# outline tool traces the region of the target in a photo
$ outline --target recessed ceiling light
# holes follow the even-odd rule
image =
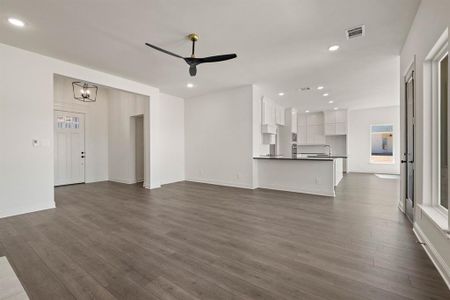
[[[25,25],[25,23],[21,20],[14,18],[10,17],[12,18],[8,18],[8,22],[13,25],[17,27],[24,27]]]
[[[318,85],[317,90],[323,90],[325,88],[323,86],[319,86]]]
[[[332,104],[335,102],[332,100],[331,100],[327,103]]]
[[[323,95],[324,97],[328,97],[330,95],[328,93],[324,93]]]
[[[329,51],[333,52],[338,50],[340,47],[339,45],[334,45],[330,47],[329,46]]]
[[[305,110],[305,113],[309,113],[310,111],[309,110]]]
[[[279,92],[278,95],[280,96],[284,96],[286,94],[283,92]]]
[[[192,83],[187,83],[186,87],[187,85],[187,88],[193,88],[194,86],[194,84]]]
[[[334,110],[338,110],[340,108],[336,107],[335,106]]]

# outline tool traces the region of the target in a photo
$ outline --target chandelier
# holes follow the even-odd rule
[[[72,82],[74,97],[74,99],[84,102],[95,102],[96,100],[97,95],[98,87],[92,84],[85,82]]]

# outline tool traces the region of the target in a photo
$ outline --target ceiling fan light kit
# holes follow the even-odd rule
[[[190,57],[185,57],[163,49],[151,44],[145,43],[148,46],[154,49],[175,57],[183,59],[189,66],[189,74],[192,76],[196,76],[197,72],[197,65],[204,63],[211,63],[224,61],[236,58],[238,56],[235,54],[229,54],[212,56],[201,58],[197,58],[195,55],[195,43],[199,40],[199,36],[195,33],[190,33],[187,37],[192,43],[192,51]]]

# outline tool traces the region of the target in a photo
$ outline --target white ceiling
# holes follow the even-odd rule
[[[0,42],[8,44],[145,83],[159,88],[164,92],[186,98],[226,88],[253,83],[261,86],[268,96],[287,105],[312,110],[330,109],[335,106],[353,108],[392,105],[398,103],[399,75],[398,56],[418,7],[419,0],[193,0],[98,0],[94,1],[82,0],[0,0]],[[194,31],[201,36],[196,50],[198,57],[235,52],[239,56],[235,60],[214,64],[199,65],[197,77],[191,78],[188,73],[188,67],[183,61],[158,52],[145,46],[146,41],[185,56],[189,56],[191,44],[184,36]],[[346,41],[345,28],[365,24],[367,28],[367,36],[362,39]],[[27,26],[21,29],[12,27],[6,20],[11,16],[25,20]],[[338,52],[330,53],[328,47],[335,44],[342,46]],[[311,86],[311,92],[298,92],[298,87]],[[186,82],[193,82],[196,88],[186,89]],[[319,85],[325,85],[325,90],[321,92],[314,89]],[[322,92],[329,92],[330,98],[321,97]],[[280,90],[287,94],[283,97],[276,96]],[[327,104],[331,98],[336,104]]]

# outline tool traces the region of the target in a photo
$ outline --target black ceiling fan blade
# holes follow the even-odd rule
[[[189,72],[191,76],[196,76],[197,70],[196,65],[191,65],[189,69]]]
[[[201,58],[197,58],[198,62],[198,64],[203,63],[211,63],[224,61],[236,58],[238,56],[235,54],[226,54],[224,55],[219,55],[207,57]]]
[[[154,45],[148,43],[144,43],[148,46],[152,48],[167,54],[175,57],[181,58],[185,59],[183,57],[179,55],[166,50],[158,47]]]

